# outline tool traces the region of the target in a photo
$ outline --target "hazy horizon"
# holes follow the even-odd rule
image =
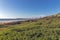
[[[53,14],[60,13],[60,0],[0,0],[0,18],[35,18],[38,17],[36,18],[43,16],[41,17],[51,15]]]

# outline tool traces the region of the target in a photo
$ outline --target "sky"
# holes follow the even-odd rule
[[[50,15],[58,13],[60,13],[60,0],[0,0],[0,18],[30,18],[41,17]]]

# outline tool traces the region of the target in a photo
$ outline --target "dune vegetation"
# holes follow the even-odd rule
[[[5,25],[0,25],[0,40],[60,40],[60,16],[46,16],[48,17],[38,18],[40,19],[28,20],[23,22],[19,24],[17,24],[11,25],[13,24],[9,25],[11,24]]]

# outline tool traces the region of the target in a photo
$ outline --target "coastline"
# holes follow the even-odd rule
[[[6,21],[0,22],[0,25],[5,24],[17,24],[22,22],[23,21],[25,20],[9,20],[11,21]]]

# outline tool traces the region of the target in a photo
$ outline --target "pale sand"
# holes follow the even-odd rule
[[[0,22],[0,24],[5,24],[17,22],[19,21],[3,21],[5,22]]]

